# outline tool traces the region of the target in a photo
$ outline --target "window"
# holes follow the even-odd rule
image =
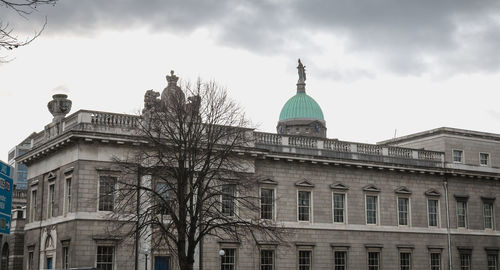
[[[409,198],[404,198],[398,197],[398,225],[409,225]]]
[[[345,251],[335,251],[334,254],[334,260],[335,266],[334,270],[346,270],[347,268],[347,252]]]
[[[298,220],[301,221],[310,221],[311,200],[311,192],[307,191],[298,191]]]
[[[50,185],[49,186],[49,193],[48,210],[48,217],[54,217],[55,215],[54,205],[55,203],[55,186],[56,185],[52,184]]]
[[[263,270],[274,270],[274,250],[261,250],[260,254],[261,256],[261,260],[260,269]]]
[[[312,252],[309,250],[299,250],[299,256],[298,258],[299,260],[298,264],[299,270],[311,270],[312,268]]]
[[[493,229],[493,203],[489,202],[483,202],[483,206],[484,224],[484,228],[487,229]]]
[[[274,189],[262,188],[261,189],[261,206],[261,212],[260,210],[261,215],[261,219],[268,219],[272,220],[274,216]]]
[[[97,247],[97,251],[96,266],[97,270],[113,270],[114,251],[114,247],[112,246],[99,246]]]
[[[483,166],[488,166],[489,164],[489,154],[487,153],[482,153],[478,154],[480,155],[480,165]]]
[[[224,248],[224,256],[221,257],[221,270],[235,270],[236,268],[236,250],[233,248]]]
[[[366,198],[366,223],[369,224],[377,224],[377,211],[378,197],[373,195],[367,195]]]
[[[400,255],[400,269],[403,270],[411,270],[411,253],[405,252],[401,252]]]
[[[222,214],[226,216],[234,216],[235,214],[235,200],[234,202],[235,196],[235,186],[233,185],[223,185],[222,188],[222,196],[221,200],[222,204]]]
[[[368,270],[379,270],[380,268],[380,253],[378,252],[368,252]]]
[[[170,196],[170,191],[167,183],[163,183],[159,182],[160,183],[156,183],[156,187],[157,197],[156,199],[158,204],[157,209],[158,214],[165,215],[169,215],[169,210],[171,197]]]
[[[488,270],[497,270],[498,268],[498,256],[495,254],[488,254],[487,257]]]
[[[441,270],[441,254],[439,253],[430,253],[430,262],[431,270]]]
[[[28,264],[27,269],[29,270],[33,270],[34,268],[34,253],[33,251],[29,251],[28,256]]]
[[[334,193],[333,196],[333,212],[334,222],[339,223],[345,223],[345,194],[339,193]]]
[[[463,163],[463,151],[461,150],[453,150],[453,162],[456,163]]]
[[[30,220],[31,222],[35,221],[37,210],[37,190],[32,190],[31,194],[30,207]]]
[[[460,270],[471,270],[471,254],[469,253],[461,253],[460,256]]]
[[[98,210],[101,211],[113,211],[114,209],[114,197],[113,193],[115,188],[116,182],[116,177],[106,176],[100,176],[99,183],[99,206]]]
[[[428,199],[428,226],[432,227],[436,227],[438,226],[438,222],[439,214],[438,215],[439,207],[438,200],[434,199]]]
[[[70,177],[68,178],[66,178],[65,185],[65,212],[67,213],[72,212],[72,189],[71,191],[72,185],[72,178]]]
[[[69,246],[63,246],[63,269],[69,269]]]
[[[458,200],[457,203],[457,227],[462,228],[467,228],[467,201],[463,200]]]

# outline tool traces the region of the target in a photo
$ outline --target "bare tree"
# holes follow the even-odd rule
[[[22,39],[17,36],[14,32],[14,30],[9,23],[0,19],[0,48],[10,50],[23,46],[27,45],[39,36],[45,28],[46,24],[46,20],[42,27],[39,31],[35,32],[33,36],[28,38]],[[2,7],[15,12],[21,17],[26,18],[41,5],[48,5],[50,4],[55,5],[57,0],[0,0],[0,7]],[[0,61],[4,59],[0,59]]]
[[[177,77],[172,73],[167,78],[169,84],[162,94],[161,99],[157,99],[159,93],[149,90],[145,96],[145,105],[139,126],[138,140],[145,146],[135,150],[132,158],[118,160],[124,173],[116,185],[115,196],[118,200],[116,211],[122,217],[124,212],[128,213],[130,223],[136,222],[136,226],[130,233],[150,239],[153,244],[152,248],[167,247],[177,258],[181,270],[193,270],[195,249],[205,237],[210,236],[227,240],[262,239],[275,242],[279,241],[282,229],[270,220],[260,220],[258,181],[251,169],[252,131],[241,107],[229,98],[226,91],[213,82],[203,83],[199,81],[193,85],[187,84],[182,90],[177,84]],[[140,203],[140,207],[134,213],[135,197]],[[135,181],[132,175],[139,176]]]

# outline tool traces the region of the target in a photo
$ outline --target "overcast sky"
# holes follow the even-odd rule
[[[72,112],[83,109],[135,114],[142,108],[144,91],[151,89],[161,92],[166,85],[165,76],[172,68],[180,78],[187,81],[196,79],[215,80],[229,90],[231,96],[245,108],[249,117],[260,131],[274,132],[281,108],[288,98],[295,94],[297,78],[297,59],[301,58],[307,70],[306,91],[322,106],[330,138],[371,143],[420,131],[444,126],[500,133],[499,79],[500,75],[500,0],[466,0],[320,0],[296,1],[274,0],[238,1],[234,0],[180,1],[150,0],[61,0],[54,6],[41,6],[26,19],[0,6],[0,18],[4,23],[9,22],[21,39],[28,38],[41,27],[47,17],[47,25],[41,36],[28,46],[12,51],[0,51],[0,56],[8,56],[12,61],[0,65],[0,112],[2,127],[0,146],[0,159],[6,161],[7,151],[34,131],[41,131],[52,119],[46,105],[54,93],[66,93],[73,102]]]

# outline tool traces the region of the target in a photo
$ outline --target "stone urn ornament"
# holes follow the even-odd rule
[[[48,108],[48,109],[53,116],[54,117],[52,121],[57,122],[63,119],[67,113],[69,113],[71,109],[72,104],[71,100],[67,99],[68,96],[65,94],[56,94],[52,96],[53,100],[52,100],[47,104]]]

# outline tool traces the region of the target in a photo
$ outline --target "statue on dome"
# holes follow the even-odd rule
[[[298,59],[298,68],[297,66],[298,71],[299,79],[298,83],[305,83],[306,79],[306,77],[305,66],[302,64],[300,59]]]

